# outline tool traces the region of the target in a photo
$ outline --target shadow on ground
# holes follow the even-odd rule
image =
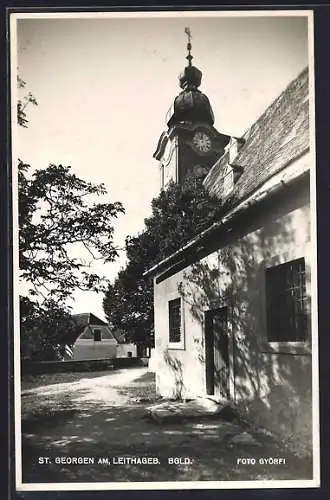
[[[242,422],[232,419],[232,415],[211,418],[158,424],[146,416],[145,409],[155,395],[153,375],[149,374],[116,390],[111,386],[108,400],[93,399],[93,390],[95,379],[91,380],[91,388],[57,393],[40,406],[36,397],[32,392],[22,397],[23,483],[62,482],[120,482],[159,481],[211,481],[274,479],[312,479],[311,460],[298,458],[281,449],[268,435],[256,429],[248,429],[256,439],[256,444],[232,444],[232,438],[247,429]],[[119,457],[156,457],[160,463],[146,465],[138,464],[124,465],[115,464]],[[265,465],[258,463],[259,458],[284,457],[287,464],[277,465]],[[95,463],[83,464],[56,463],[60,461],[69,461],[73,457],[88,457]],[[257,465],[242,465],[241,458],[255,458]],[[170,457],[181,457],[183,464],[169,464]],[[50,464],[39,464],[40,457],[49,457]],[[98,462],[108,458],[109,464]],[[43,395],[39,394],[39,403]]]

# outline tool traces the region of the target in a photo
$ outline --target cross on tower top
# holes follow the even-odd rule
[[[191,47],[192,49],[191,41],[192,37],[191,32],[189,27],[185,27],[185,32],[188,38],[188,41],[187,46],[188,54],[186,57],[186,58],[188,61],[189,66],[191,66],[191,61],[193,57],[191,54]]]

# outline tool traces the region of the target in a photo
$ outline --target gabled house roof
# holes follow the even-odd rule
[[[72,315],[72,317],[79,327],[84,327],[91,324],[96,325],[106,325],[107,323],[103,321],[91,313],[78,313],[80,314],[76,314]]]
[[[77,326],[74,337],[70,340],[73,344],[79,337],[84,339],[93,338],[93,330],[97,328],[97,329],[101,330],[101,334],[103,339],[113,339],[114,337],[112,334],[108,324],[93,314],[91,313],[82,313],[78,314],[73,314],[72,317],[73,320]]]
[[[94,339],[94,332],[95,330],[99,330],[101,334],[102,340],[106,339],[110,340],[111,339],[116,340],[110,329],[108,325],[99,325],[91,324],[86,326],[85,326],[82,332],[80,333],[79,338],[82,339]]]
[[[229,153],[227,152],[215,163],[204,180],[204,184],[207,189],[221,199],[223,204],[223,213],[221,219],[212,225],[177,251],[145,272],[144,275],[154,275],[162,270],[169,268],[182,259],[183,253],[197,247],[213,232],[226,224],[233,215],[251,206],[251,200],[255,196],[257,201],[261,199],[258,195],[259,191],[273,179],[278,177],[290,164],[309,151],[309,99],[308,68],[305,68],[287,87],[250,128],[244,133],[242,144],[233,162],[240,175],[229,196],[224,200],[222,191],[224,171],[229,163]],[[281,180],[277,180],[277,188],[283,184]],[[268,196],[268,191],[264,190],[262,197]],[[293,182],[290,178],[288,182]]]
[[[93,338],[94,334],[93,332],[96,328],[101,331],[102,339],[113,339],[117,341],[117,343],[125,343],[125,336],[122,330],[114,328],[110,323],[110,325],[91,313],[81,313],[77,314],[73,314],[72,318],[77,326],[76,334],[70,341],[75,342],[79,337],[85,339]]]

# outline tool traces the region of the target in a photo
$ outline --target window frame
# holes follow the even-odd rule
[[[184,320],[184,315],[183,302],[182,297],[176,295],[172,297],[168,297],[167,304],[167,331],[168,345],[168,349],[179,350],[185,350],[185,343]],[[176,342],[170,341],[170,303],[175,301],[179,301],[180,307],[180,340]]]
[[[306,347],[309,343],[310,339],[310,328],[309,324],[310,320],[307,287],[307,269],[305,257],[298,257],[287,261],[265,268],[265,291],[266,313],[266,339],[269,351],[277,352],[280,348],[284,352],[291,352],[292,348],[301,348],[305,351]],[[302,338],[292,337],[293,330],[289,331],[285,340],[282,336],[274,334],[275,327],[273,323],[274,313],[270,312],[272,296],[270,290],[275,287],[274,282],[271,284],[270,279],[266,278],[277,269],[282,268],[283,270],[293,264],[298,264],[303,264],[303,280],[299,287],[299,299],[302,305],[302,313],[304,316],[304,335]],[[285,299],[289,291],[294,294],[294,290],[298,288],[296,282],[298,271],[294,271],[296,274],[294,278],[290,283],[290,287],[277,291],[277,300],[281,296]],[[287,278],[283,276],[277,279],[287,282]],[[287,313],[285,317],[290,317]],[[276,318],[276,310],[275,315]]]

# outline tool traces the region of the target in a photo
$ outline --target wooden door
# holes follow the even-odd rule
[[[207,394],[227,399],[230,397],[229,390],[229,353],[228,330],[228,312],[227,307],[222,307],[205,312],[205,342],[206,384]]]

